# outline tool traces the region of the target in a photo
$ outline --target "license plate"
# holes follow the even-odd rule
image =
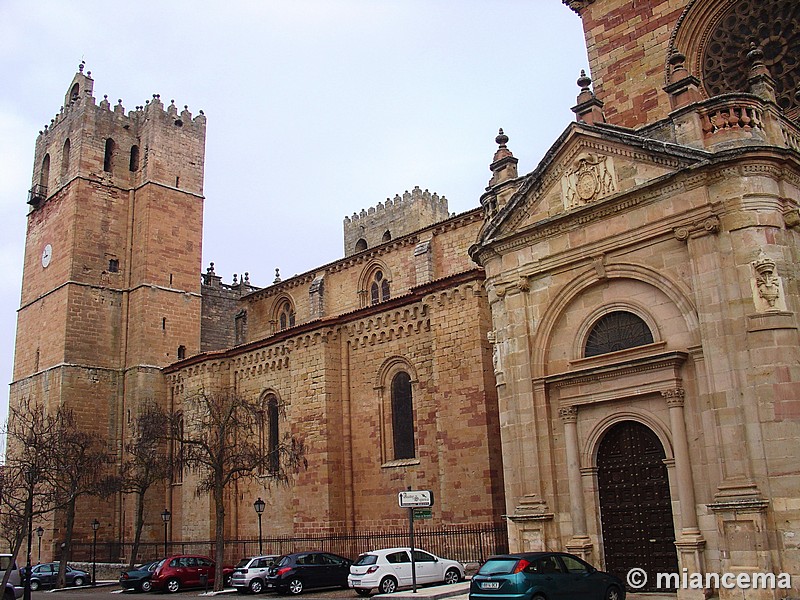
[[[352,582],[353,587],[359,586],[361,582],[361,580],[351,580]]]
[[[498,582],[484,582],[482,583],[481,584],[481,588],[484,589],[499,589],[500,583]]]

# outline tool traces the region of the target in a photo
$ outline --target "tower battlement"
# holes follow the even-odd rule
[[[133,187],[149,181],[202,195],[206,118],[202,111],[194,118],[186,105],[181,112],[173,101],[166,107],[157,93],[144,104],[126,112],[120,98],[113,107],[105,95],[98,105],[93,94],[94,81],[81,64],[66,92],[64,104],[51,120],[39,133],[36,143],[30,202],[34,210],[77,176],[93,179],[112,178],[119,187]]]
[[[411,192],[405,191],[403,195],[396,195],[394,199],[388,198],[383,202],[345,218],[343,224],[345,257],[402,236],[448,218],[448,202],[445,196],[440,196],[415,186]]]

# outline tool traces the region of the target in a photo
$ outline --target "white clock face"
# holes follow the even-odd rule
[[[47,244],[44,248],[42,252],[41,259],[41,265],[45,268],[49,265],[52,257],[52,248],[50,244]]]

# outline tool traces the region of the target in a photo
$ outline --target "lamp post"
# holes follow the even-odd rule
[[[96,585],[96,553],[97,533],[100,523],[95,517],[91,525],[93,530],[93,546],[92,555],[93,559],[92,572],[92,578],[91,585],[94,586]]]
[[[38,557],[37,562],[40,563],[41,561],[41,541],[44,531],[44,529],[40,526],[34,531],[36,531],[38,538]]]
[[[254,508],[258,516],[259,530],[259,553],[263,555],[262,540],[262,514],[265,508],[265,502],[259,497],[254,503]]]
[[[161,517],[164,523],[164,552],[165,558],[168,553],[167,546],[168,528],[168,524],[171,518],[171,514],[169,510],[165,508],[163,512],[161,513]]]

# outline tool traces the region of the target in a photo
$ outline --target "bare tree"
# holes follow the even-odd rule
[[[102,437],[97,433],[79,428],[74,414],[70,409],[61,408],[59,424],[60,431],[51,466],[51,479],[54,488],[57,506],[64,510],[65,528],[64,550],[61,557],[57,582],[57,588],[65,587],[66,565],[71,558],[72,544],[75,521],[76,504],[79,498],[86,496],[100,496],[102,492],[101,484],[107,468],[112,462],[112,457]]]
[[[25,398],[19,404],[11,405],[5,431],[7,438],[7,454],[2,473],[2,501],[1,508],[3,524],[12,540],[12,553],[15,560],[23,543],[27,536],[26,570],[30,574],[31,564],[32,524],[34,515],[44,514],[52,510],[56,502],[54,490],[50,476],[58,442],[62,432],[64,411],[60,408],[50,414],[42,403]],[[30,600],[29,578],[26,578],[25,599]],[[2,583],[4,590],[11,570],[6,570]]]
[[[250,400],[232,391],[213,394],[201,392],[183,399],[182,413],[172,414],[172,437],[179,450],[182,466],[195,473],[197,477],[197,495],[212,494],[215,513],[215,591],[221,590],[224,584],[222,572],[224,552],[225,490],[233,481],[245,478],[255,478],[267,474],[269,481],[287,483],[291,474],[307,466],[303,441],[287,435],[272,448],[265,448],[262,442],[265,423],[264,410],[259,402]]]
[[[166,414],[153,404],[146,404],[136,419],[133,437],[125,446],[125,456],[122,462],[119,475],[108,476],[103,483],[105,495],[121,492],[134,495],[136,499],[134,539],[129,561],[131,567],[135,564],[139,549],[144,522],[144,498],[148,491],[157,484],[168,479],[170,474],[170,460],[167,452],[164,438],[169,429],[169,420]]]

